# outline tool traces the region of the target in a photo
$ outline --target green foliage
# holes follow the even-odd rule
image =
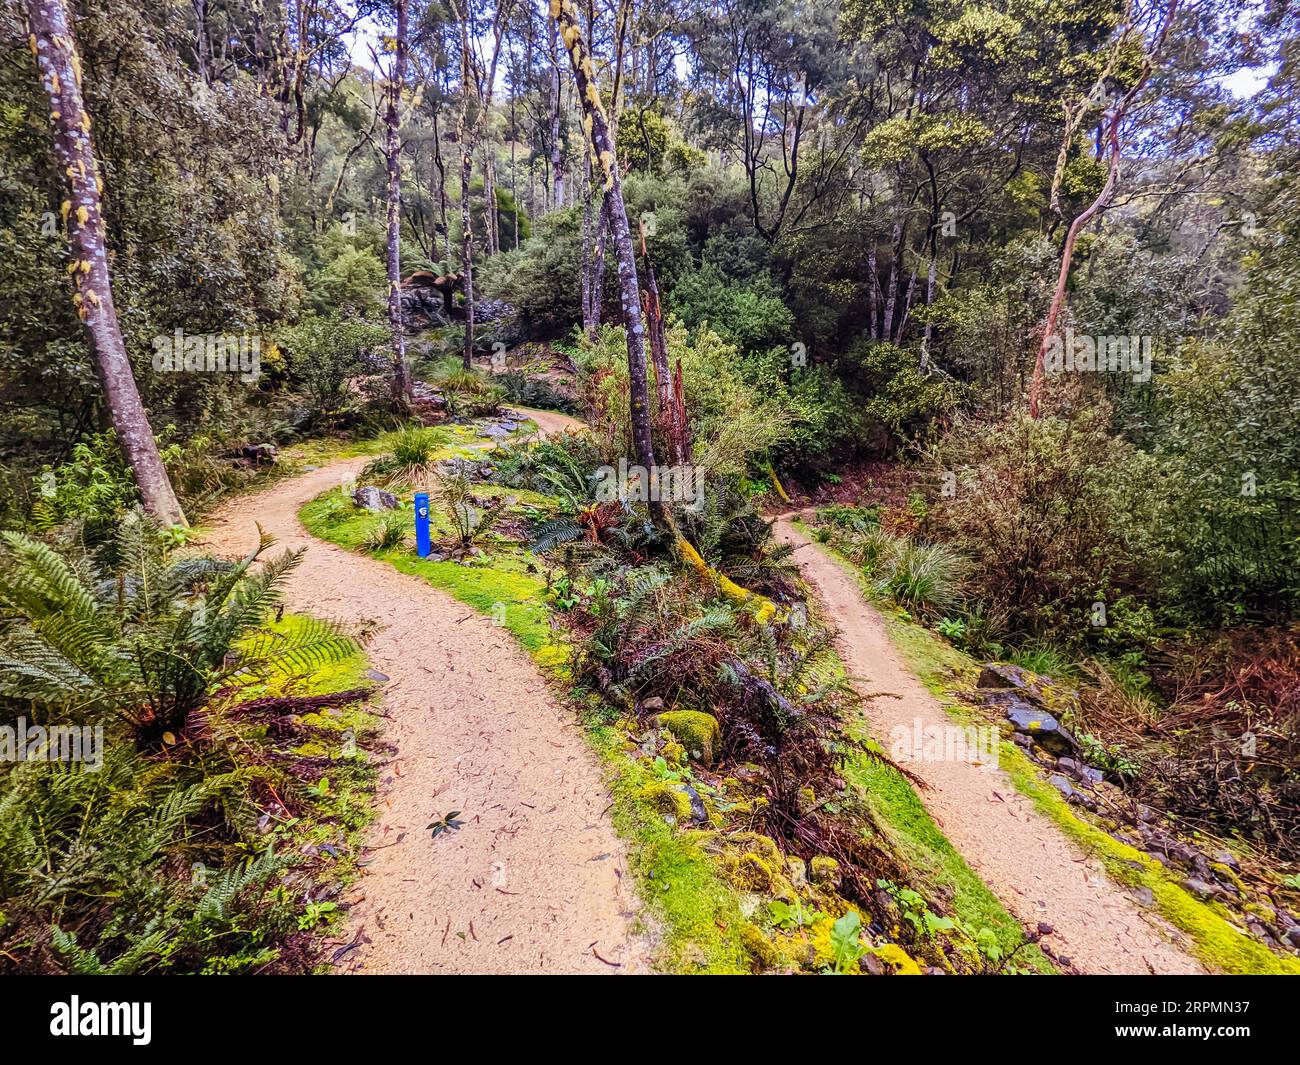
[[[788,351],[793,340],[793,315],[780,299],[772,282],[759,278],[739,283],[725,276],[717,266],[707,262],[697,269],[685,275],[672,290],[667,304],[692,329],[707,325],[745,354],[780,347]]]
[[[69,521],[83,522],[88,539],[101,540],[113,530],[138,499],[133,477],[123,458],[113,429],[73,445],[69,460],[55,468],[46,468],[37,480],[31,511],[34,527],[44,530]]]
[[[280,342],[285,352],[292,380],[306,393],[313,416],[328,422],[337,421],[352,404],[351,382],[365,370],[367,359],[380,354],[392,338],[386,327],[359,320],[341,318],[337,312],[325,316],[309,316],[280,334]]]
[[[119,563],[110,570],[85,557],[65,558],[45,544],[18,534],[3,534],[4,552],[0,560],[0,603],[9,617],[0,636],[0,694],[35,720],[80,723],[124,722],[142,749],[173,743],[195,724],[192,717],[218,689],[336,659],[353,651],[352,640],[324,622],[287,636],[261,627],[269,611],[279,603],[284,579],[303,554],[287,552],[253,572],[252,566],[273,542],[267,536],[238,564],[199,558],[173,558],[167,538],[150,522],[132,512],[123,520],[115,550]]]
[[[349,242],[343,242],[323,266],[311,275],[309,283],[309,302],[317,315],[327,318],[343,318],[380,319],[385,312],[386,303],[383,297],[387,283],[386,267],[374,250],[359,247]]]
[[[1036,421],[1019,412],[996,421],[964,420],[930,453],[929,468],[936,484],[950,477],[954,493],[936,497],[929,521],[942,538],[971,562],[969,593],[1023,634],[1080,641],[1096,636],[1093,603],[1114,604],[1127,595],[1150,595],[1165,564],[1159,534],[1167,502],[1167,485],[1157,462],[1110,433],[1105,411],[1082,411],[1070,419],[1048,415]]]

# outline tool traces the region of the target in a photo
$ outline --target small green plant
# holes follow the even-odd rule
[[[390,513],[381,517],[362,539],[361,544],[364,550],[372,553],[400,547],[407,541],[407,520],[403,514]]]
[[[964,640],[966,633],[966,624],[963,620],[956,618],[942,618],[935,624],[936,631],[942,636],[956,644],[961,644]]]
[[[319,925],[322,921],[327,919],[339,909],[336,903],[327,901],[323,902],[308,902],[304,910],[297,918],[297,924],[300,931],[309,931]]]
[[[796,895],[792,904],[778,899],[771,900],[768,905],[773,926],[784,932],[793,932],[803,928],[809,927],[826,916],[821,910],[805,908],[802,900]]]
[[[381,481],[389,490],[400,490],[429,483],[435,476],[434,468],[439,451],[446,445],[445,433],[436,428],[411,424],[390,434],[383,440],[388,452],[369,463],[362,471],[362,479]]]
[[[833,923],[829,940],[833,958],[831,966],[822,971],[826,974],[842,975],[850,971],[866,953],[868,949],[861,939],[862,924],[860,916],[855,910],[849,910]]]
[[[441,835],[457,831],[463,826],[464,822],[458,820],[461,811],[451,811],[442,818],[434,821],[427,825],[426,830],[431,830],[431,839],[435,840]]]
[[[450,523],[453,531],[453,551],[459,553],[476,553],[475,544],[481,541],[515,501],[515,497],[500,497],[486,502],[475,498],[471,493],[468,477],[462,472],[439,475],[434,485],[433,496]]]

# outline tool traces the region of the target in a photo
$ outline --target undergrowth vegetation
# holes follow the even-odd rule
[[[338,909],[332,899],[349,875],[359,832],[369,820],[373,775],[359,751],[374,738],[373,718],[365,710],[364,661],[354,639],[321,621],[281,612],[280,586],[299,556],[286,552],[252,573],[249,566],[271,546],[266,539],[238,563],[179,553],[156,526],[133,514],[124,523],[108,561],[73,548],[60,551],[18,535],[7,535],[0,565],[0,710],[7,728],[27,728],[30,742],[20,758],[7,757],[0,781],[0,971],[93,973],[311,971],[320,959],[319,933]],[[69,736],[82,759],[66,759]]]

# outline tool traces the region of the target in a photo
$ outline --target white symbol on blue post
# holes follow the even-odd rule
[[[417,553],[419,557],[427,557],[431,552],[430,519],[429,498],[427,493],[416,493],[414,499]]]

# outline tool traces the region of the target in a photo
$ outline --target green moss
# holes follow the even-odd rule
[[[746,921],[739,927],[740,938],[746,950],[760,969],[770,969],[779,967],[783,960],[780,952],[760,929]]]
[[[629,864],[637,879],[646,910],[645,919],[655,941],[654,958],[656,967],[664,971],[725,974],[750,972],[751,966],[741,931],[745,923],[736,891],[721,880],[717,867],[701,847],[700,840],[710,834],[676,831],[643,798],[644,787],[651,781],[647,768],[628,755],[623,734],[607,724],[594,724],[588,734],[607,771],[614,799],[611,814],[615,829],[629,844]]]
[[[1278,956],[1231,924],[1223,907],[1195,899],[1164,871],[1164,867],[1143,853],[1116,840],[1094,824],[1080,818],[1056,789],[1042,780],[1037,767],[1013,743],[1002,742],[999,763],[1017,789],[1025,795],[1075,843],[1099,859],[1111,879],[1124,886],[1150,890],[1158,913],[1190,938],[1194,955],[1210,968],[1232,974],[1300,973],[1300,960]],[[972,686],[980,668],[978,663],[921,626],[905,621],[883,608],[887,632],[908,666],[937,698],[951,716],[964,723],[977,719],[974,710],[954,700],[953,689]],[[889,784],[878,766],[869,791]],[[856,576],[856,571],[832,550],[821,547],[828,554]],[[886,807],[900,810],[907,804],[901,795]],[[865,582],[858,580],[866,597]]]
[[[656,810],[674,825],[684,825],[690,821],[692,812],[690,798],[682,788],[676,785],[660,781],[652,781],[643,788],[640,794],[641,799],[647,806]]]
[[[840,869],[839,862],[833,858],[825,856],[816,856],[811,861],[809,869],[809,875],[812,882],[820,886],[834,888],[838,887],[840,880]]]
[[[685,748],[691,757],[707,765],[713,763],[720,741],[720,726],[716,717],[706,713],[690,710],[675,710],[661,713],[657,716],[658,724],[669,731]]]

